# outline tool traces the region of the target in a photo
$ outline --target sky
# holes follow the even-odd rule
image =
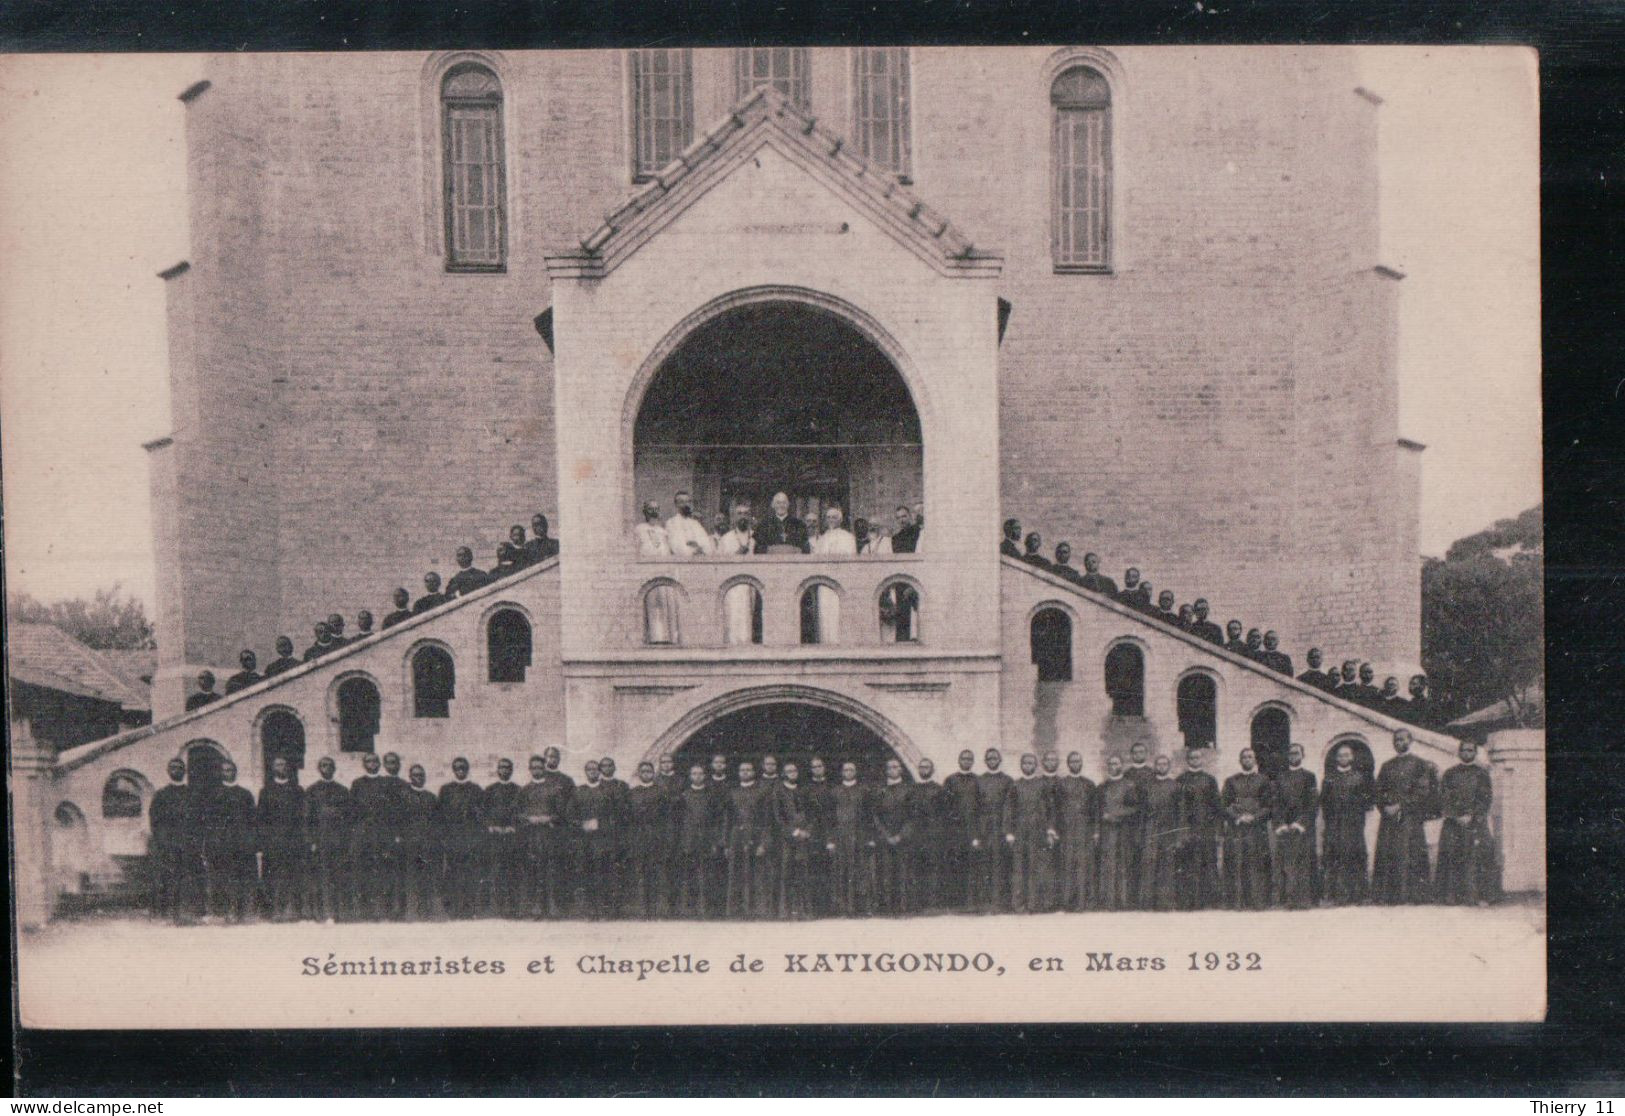
[[[0,452],[3,456],[6,585],[47,600],[91,594],[116,584],[154,609],[152,518],[144,443],[170,432],[164,290],[155,273],[188,256],[181,90],[203,73],[203,60],[188,55],[0,57]],[[1380,95],[1381,263],[1405,272],[1399,299],[1400,434],[1424,444],[1420,535],[1422,552],[1440,556],[1451,542],[1540,501],[1538,144],[1534,55],[1516,48],[1363,47],[1359,60],[1366,87]]]

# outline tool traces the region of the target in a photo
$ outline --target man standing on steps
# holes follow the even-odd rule
[[[214,674],[208,670],[203,670],[197,676],[198,692],[191,695],[186,699],[185,710],[189,712],[202,708],[207,705],[220,700],[220,694],[213,692],[216,681]]]
[[[325,621],[317,621],[313,627],[314,641],[303,653],[303,661],[309,663],[336,649],[338,645],[333,641],[332,634]]]
[[[300,660],[294,656],[294,646],[292,640],[286,636],[279,636],[275,642],[275,649],[278,657],[268,664],[264,672],[264,677],[269,678],[291,669],[296,666],[300,665]]]
[[[1100,573],[1100,560],[1098,553],[1085,553],[1084,562],[1085,571],[1079,584],[1088,590],[1115,599],[1118,594],[1118,587],[1110,577]]]
[[[1053,568],[1050,562],[1041,554],[1042,544],[1042,536],[1037,532],[1030,532],[1025,536],[1024,544],[1025,550],[1020,559],[1033,567],[1052,573]]]
[[[1224,633],[1216,624],[1209,620],[1209,602],[1204,598],[1197,598],[1192,605],[1193,621],[1190,629],[1191,633],[1217,646],[1223,646],[1225,642]]]
[[[431,571],[424,576],[425,594],[417,599],[413,604],[411,612],[415,615],[421,614],[447,602],[449,598],[441,590],[441,580],[438,573]]]
[[[1003,535],[1000,545],[1000,552],[1002,556],[1019,559],[1022,555],[1022,547],[1021,543],[1022,535],[1019,519],[1009,518],[1004,521],[1002,528]]]
[[[347,645],[351,641],[344,636],[344,617],[336,612],[328,615],[326,623],[333,645],[333,650]]]
[[[1174,627],[1181,627],[1180,618],[1175,606],[1176,602],[1176,596],[1172,591],[1164,589],[1159,593],[1154,618]]]
[[[1069,543],[1062,541],[1055,546],[1055,558],[1052,564],[1052,572],[1075,584],[1081,584],[1083,575],[1074,567],[1070,563],[1072,551]]]
[[[1438,772],[1433,765],[1410,753],[1412,738],[1409,729],[1399,729],[1393,736],[1394,757],[1384,763],[1377,777],[1377,804],[1381,812],[1372,879],[1372,901],[1389,905],[1427,903],[1432,899],[1431,875],[1423,823],[1438,816],[1439,796]]]
[[[1224,646],[1226,650],[1246,658],[1252,658],[1246,641],[1243,635],[1243,623],[1237,619],[1232,619],[1226,623]]]
[[[455,559],[458,569],[446,585],[445,594],[449,599],[464,596],[488,584],[491,580],[488,574],[473,565],[473,553],[470,547],[462,546],[455,551]]]
[[[374,634],[373,625],[374,619],[372,613],[366,609],[361,609],[356,613],[357,629],[356,635],[352,638],[352,642],[359,642],[368,638]]]
[[[1321,669],[1323,657],[1320,648],[1312,647],[1308,652],[1307,657],[1308,669],[1298,676],[1297,680],[1324,692],[1330,692],[1332,685],[1332,676]]]
[[[382,622],[382,629],[386,630],[410,618],[413,614],[410,608],[410,593],[403,587],[397,587],[393,592],[392,596],[394,610],[386,614]]]
[[[1260,661],[1269,668],[1290,677],[1293,673],[1293,664],[1290,656],[1280,650],[1278,634],[1272,629],[1263,634],[1263,649],[1260,655]]]
[[[262,680],[263,676],[257,672],[257,657],[252,650],[244,649],[239,655],[240,670],[228,679],[225,686],[225,695],[230,695],[255,684]]]
[[[525,566],[533,566],[557,556],[560,551],[559,541],[549,536],[549,521],[545,515],[538,513],[531,518],[532,537],[524,543],[523,553]]]

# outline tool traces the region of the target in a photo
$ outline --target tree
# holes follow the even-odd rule
[[[57,626],[77,640],[94,649],[146,649],[154,646],[154,631],[140,600],[124,596],[119,585],[115,584],[112,588],[98,590],[92,599],[77,598],[46,603],[21,592],[8,595],[7,611],[10,622],[41,623]]]
[[[1536,715],[1528,691],[1541,680],[1544,655],[1541,538],[1542,508],[1538,507],[1453,543],[1444,559],[1426,559],[1422,572],[1422,664],[1432,684],[1434,701],[1449,719],[1502,700],[1517,721],[1526,724]]]

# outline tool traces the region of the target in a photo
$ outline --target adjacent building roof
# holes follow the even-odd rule
[[[1467,714],[1449,723],[1448,729],[1465,729],[1488,731],[1504,727],[1518,726],[1520,722],[1506,700],[1501,700]],[[1544,725],[1544,696],[1543,685],[1538,684],[1529,688],[1525,696],[1530,724]]]
[[[115,661],[114,655],[153,656],[152,652],[108,653],[87,647],[62,630],[50,624],[14,623],[7,627],[7,675],[20,682],[79,696],[116,703],[125,710],[151,712],[150,689],[126,663]]]

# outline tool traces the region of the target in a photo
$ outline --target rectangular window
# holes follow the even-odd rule
[[[735,100],[742,100],[759,86],[770,85],[804,112],[810,108],[810,70],[808,52],[805,48],[742,48],[735,52]]]
[[[634,181],[646,180],[677,157],[692,142],[692,86],[691,53],[688,49],[640,49],[631,51],[631,70],[633,109]]]
[[[908,180],[911,173],[911,147],[908,48],[858,48],[853,50],[853,131],[859,153],[872,164]]]
[[[1107,190],[1108,186],[1108,109],[1059,106],[1055,110],[1055,262],[1057,266],[1084,269],[1104,269],[1108,264]]]
[[[445,153],[447,240],[447,267],[452,270],[501,270],[505,262],[504,193],[500,102],[445,101]]]

